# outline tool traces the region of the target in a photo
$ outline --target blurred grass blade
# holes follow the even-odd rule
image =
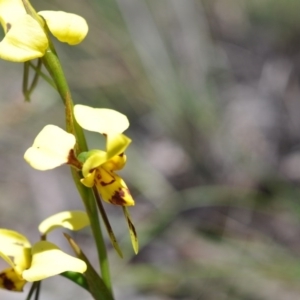
[[[94,299],[99,300],[113,300],[113,297],[102,279],[99,275],[95,270],[89,261],[86,256],[80,248],[76,243],[68,234],[64,233],[64,235],[79,259],[83,260],[87,265],[87,271],[85,272],[85,276],[87,281],[88,287],[89,292],[93,295]]]
[[[137,234],[135,228],[131,219],[131,217],[127,208],[128,207],[122,206],[124,215],[127,222],[130,234],[131,241],[135,254],[137,254],[139,250],[139,247]]]

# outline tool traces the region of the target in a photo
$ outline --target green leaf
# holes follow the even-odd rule
[[[80,248],[75,242],[68,234],[64,233],[64,235],[79,259],[83,260],[86,264],[87,266],[87,270],[85,274],[88,286],[88,289],[94,298],[96,300],[112,300],[114,299],[104,282],[97,272],[95,270],[89,261],[86,256]]]

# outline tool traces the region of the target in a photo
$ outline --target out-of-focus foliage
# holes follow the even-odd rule
[[[75,102],[92,106],[114,108],[127,115],[131,124],[128,134],[134,142],[129,146],[127,167],[122,174],[129,186],[136,201],[136,206],[131,210],[141,243],[141,250],[139,256],[133,257],[120,209],[106,206],[112,224],[124,249],[126,259],[121,260],[111,251],[111,264],[117,299],[173,299],[264,300],[299,299],[300,293],[300,201],[300,141],[299,34],[300,22],[298,15],[300,5],[297,0],[135,0],[39,1],[35,0],[36,10],[57,9],[80,14],[87,19],[90,29],[87,39],[77,47],[58,45],[58,51],[74,94]],[[63,126],[63,111],[55,92],[43,82],[33,96],[32,104],[23,103],[20,90],[21,67],[1,61],[0,143],[1,163],[0,199],[1,227],[10,227],[36,239],[35,227],[45,217],[62,210],[81,209],[81,203],[72,184],[67,168],[45,174],[32,170],[22,160],[23,154],[42,127],[50,123]],[[61,279],[51,279],[44,283],[44,299],[72,299],[81,292]],[[96,259],[88,232],[76,235],[75,239],[89,257]],[[88,134],[90,148],[99,148],[99,141]],[[19,296],[3,295],[4,299],[24,299]],[[82,294],[79,299],[88,299],[88,295]],[[56,239],[62,242],[62,238],[57,234]]]

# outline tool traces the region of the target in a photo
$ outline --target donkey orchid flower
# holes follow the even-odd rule
[[[115,171],[122,169],[126,162],[126,156],[124,152],[130,143],[132,141],[122,133],[129,125],[127,117],[119,112],[109,109],[97,109],[81,105],[75,105],[74,110],[75,117],[80,126],[85,129],[98,132],[102,134],[106,137],[106,151],[96,150],[80,153],[78,157],[79,161],[78,164],[82,165],[82,173],[83,177],[81,181],[84,185],[91,188],[95,186],[104,201],[117,205],[126,206],[130,206],[134,205],[134,201],[125,182]],[[52,125],[47,125],[37,136],[32,147],[27,150],[24,156],[25,160],[34,168],[40,170],[45,170],[52,169],[63,164],[68,164],[72,165],[72,160],[74,153],[75,137],[56,126]]]
[[[0,256],[11,266],[0,273],[0,287],[6,289],[16,291],[22,291],[24,285],[28,282],[39,281],[52,276],[57,275],[66,271],[70,271],[84,273],[87,267],[84,261],[66,254],[55,245],[47,241],[40,241],[32,246],[26,237],[17,232],[6,229],[0,229]]]

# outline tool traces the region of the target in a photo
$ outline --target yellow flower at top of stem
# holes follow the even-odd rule
[[[48,38],[44,28],[41,24],[26,12],[22,0],[0,0],[0,22],[4,31],[5,36],[0,43],[0,58],[10,61],[17,62],[23,62],[37,58],[42,57],[49,46]],[[77,15],[60,11],[40,11],[38,14],[44,19],[50,32],[60,41],[73,45],[80,43],[85,37],[88,31],[88,26],[85,19]]]

